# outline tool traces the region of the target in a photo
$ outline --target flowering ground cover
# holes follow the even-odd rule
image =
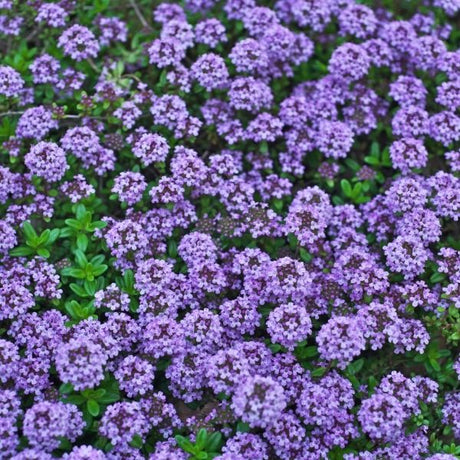
[[[460,458],[460,28],[460,0],[248,0],[120,1],[98,0],[0,0],[0,459],[220,460],[451,460]]]

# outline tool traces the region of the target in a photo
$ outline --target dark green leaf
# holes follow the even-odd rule
[[[72,392],[73,390],[73,385],[69,383],[63,383],[59,388],[59,392],[63,394],[68,394]]]
[[[342,190],[347,197],[350,197],[352,193],[352,190],[350,182],[346,179],[342,179],[341,182],[341,186]]]
[[[220,446],[222,438],[222,434],[219,432],[215,432],[209,436],[206,445],[206,450],[210,452],[214,452],[218,450]]]
[[[31,222],[26,221],[22,224],[22,228],[26,237],[27,240],[32,241],[34,241],[39,238],[38,237],[34,229],[30,223]]]
[[[91,399],[87,401],[87,409],[90,414],[94,417],[96,417],[99,415],[100,411],[100,407],[97,401]]]

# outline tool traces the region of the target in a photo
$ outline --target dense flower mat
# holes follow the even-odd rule
[[[356,2],[349,0],[187,0],[183,2],[84,0],[0,0],[0,395],[0,459],[135,459],[308,460],[323,459],[368,460],[460,459],[460,222],[460,0]]]

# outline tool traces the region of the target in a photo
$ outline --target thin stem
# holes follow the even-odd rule
[[[21,111],[10,111],[8,112],[0,113],[0,117],[2,117],[12,115],[21,115],[25,112]]]
[[[96,64],[95,63],[92,58],[88,57],[87,60],[87,61],[93,69],[94,70],[99,73],[100,71]]]
[[[142,24],[144,28],[150,28],[150,27],[135,1],[136,0],[129,0],[131,5],[133,8],[138,18]]]
[[[122,77],[127,78],[131,78],[135,80],[140,83],[142,83],[142,80],[140,78],[133,74],[126,74],[121,77],[124,78]]]

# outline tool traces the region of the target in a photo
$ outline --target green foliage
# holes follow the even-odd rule
[[[175,438],[179,447],[190,455],[189,460],[206,460],[215,458],[219,455],[222,443],[222,436],[220,432],[209,433],[204,429],[200,429],[197,434],[195,442],[193,443],[187,438],[180,435],[176,435]]]

